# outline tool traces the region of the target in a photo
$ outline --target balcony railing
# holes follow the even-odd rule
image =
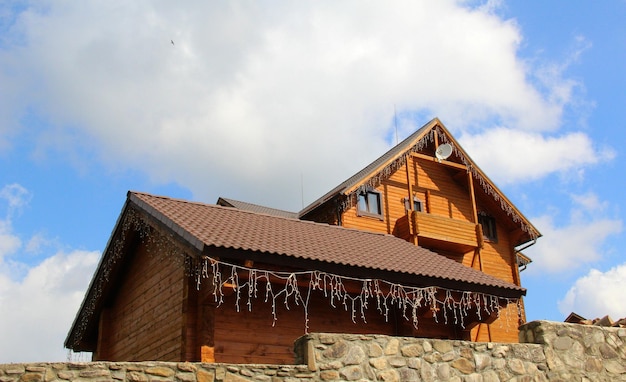
[[[470,250],[477,247],[482,246],[482,232],[480,229],[480,225],[470,222],[422,212],[413,211],[411,217],[413,225],[418,238],[418,243],[427,244],[445,249],[464,250]]]

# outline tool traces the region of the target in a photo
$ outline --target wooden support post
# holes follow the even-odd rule
[[[417,232],[414,220],[414,206],[412,186],[412,181],[410,173],[410,167],[409,162],[413,162],[412,158],[410,154],[406,154],[405,158],[406,160],[405,164],[406,168],[407,187],[408,193],[408,201],[407,203],[408,207],[407,211],[409,224],[409,229],[411,237],[411,240],[414,245],[418,244]]]
[[[475,193],[473,183],[473,179],[471,171],[467,173],[468,177],[468,187],[471,201],[473,222],[477,224],[478,224],[477,208],[476,203]]]
[[[201,362],[211,363],[215,363],[215,345],[214,341],[215,321],[215,315],[216,305],[213,297],[212,288],[209,282],[200,283],[200,289],[198,292],[198,299],[197,344]]]

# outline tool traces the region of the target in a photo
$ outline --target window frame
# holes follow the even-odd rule
[[[357,196],[356,210],[358,216],[364,216],[377,218],[384,221],[383,196],[381,192],[377,190],[373,189],[369,189],[358,193]],[[379,212],[372,212],[372,209],[370,205],[370,196],[375,196]],[[365,207],[365,211],[362,207],[363,203]]]
[[[422,212],[424,212],[424,202],[416,196],[414,196],[413,199],[413,211]],[[403,200],[404,206],[406,211],[409,211],[409,199],[410,198],[407,197],[403,198]]]

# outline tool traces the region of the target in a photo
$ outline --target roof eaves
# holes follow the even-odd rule
[[[125,218],[125,215],[129,205],[129,199],[127,198],[114,226],[112,233],[109,238],[104,250],[101,256],[93,276],[86,290],[85,296],[79,308],[64,342],[65,348],[77,350],[71,347],[83,340],[81,339],[76,339],[79,320],[81,322],[87,312],[86,305],[94,298],[95,288],[95,284],[102,276],[104,264],[108,261],[111,254],[111,249],[114,241],[118,236],[122,228],[122,224]]]
[[[129,201],[135,205],[136,207],[163,224],[174,233],[180,237],[185,242],[186,242],[194,248],[201,252],[204,248],[204,242],[197,238],[177,224],[171,219],[146,202],[137,197],[134,192],[129,192]]]

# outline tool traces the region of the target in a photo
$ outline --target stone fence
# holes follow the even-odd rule
[[[308,334],[295,343],[296,365],[236,365],[193,363],[151,362],[108,362],[12,364],[0,365],[0,382],[29,381],[126,381],[147,382],[151,381],[232,382],[266,381],[275,382],[332,381],[448,381],[452,382],[537,381],[626,381],[626,328],[613,328],[540,321],[534,321],[520,327],[520,344],[484,343],[375,335],[326,334]]]

